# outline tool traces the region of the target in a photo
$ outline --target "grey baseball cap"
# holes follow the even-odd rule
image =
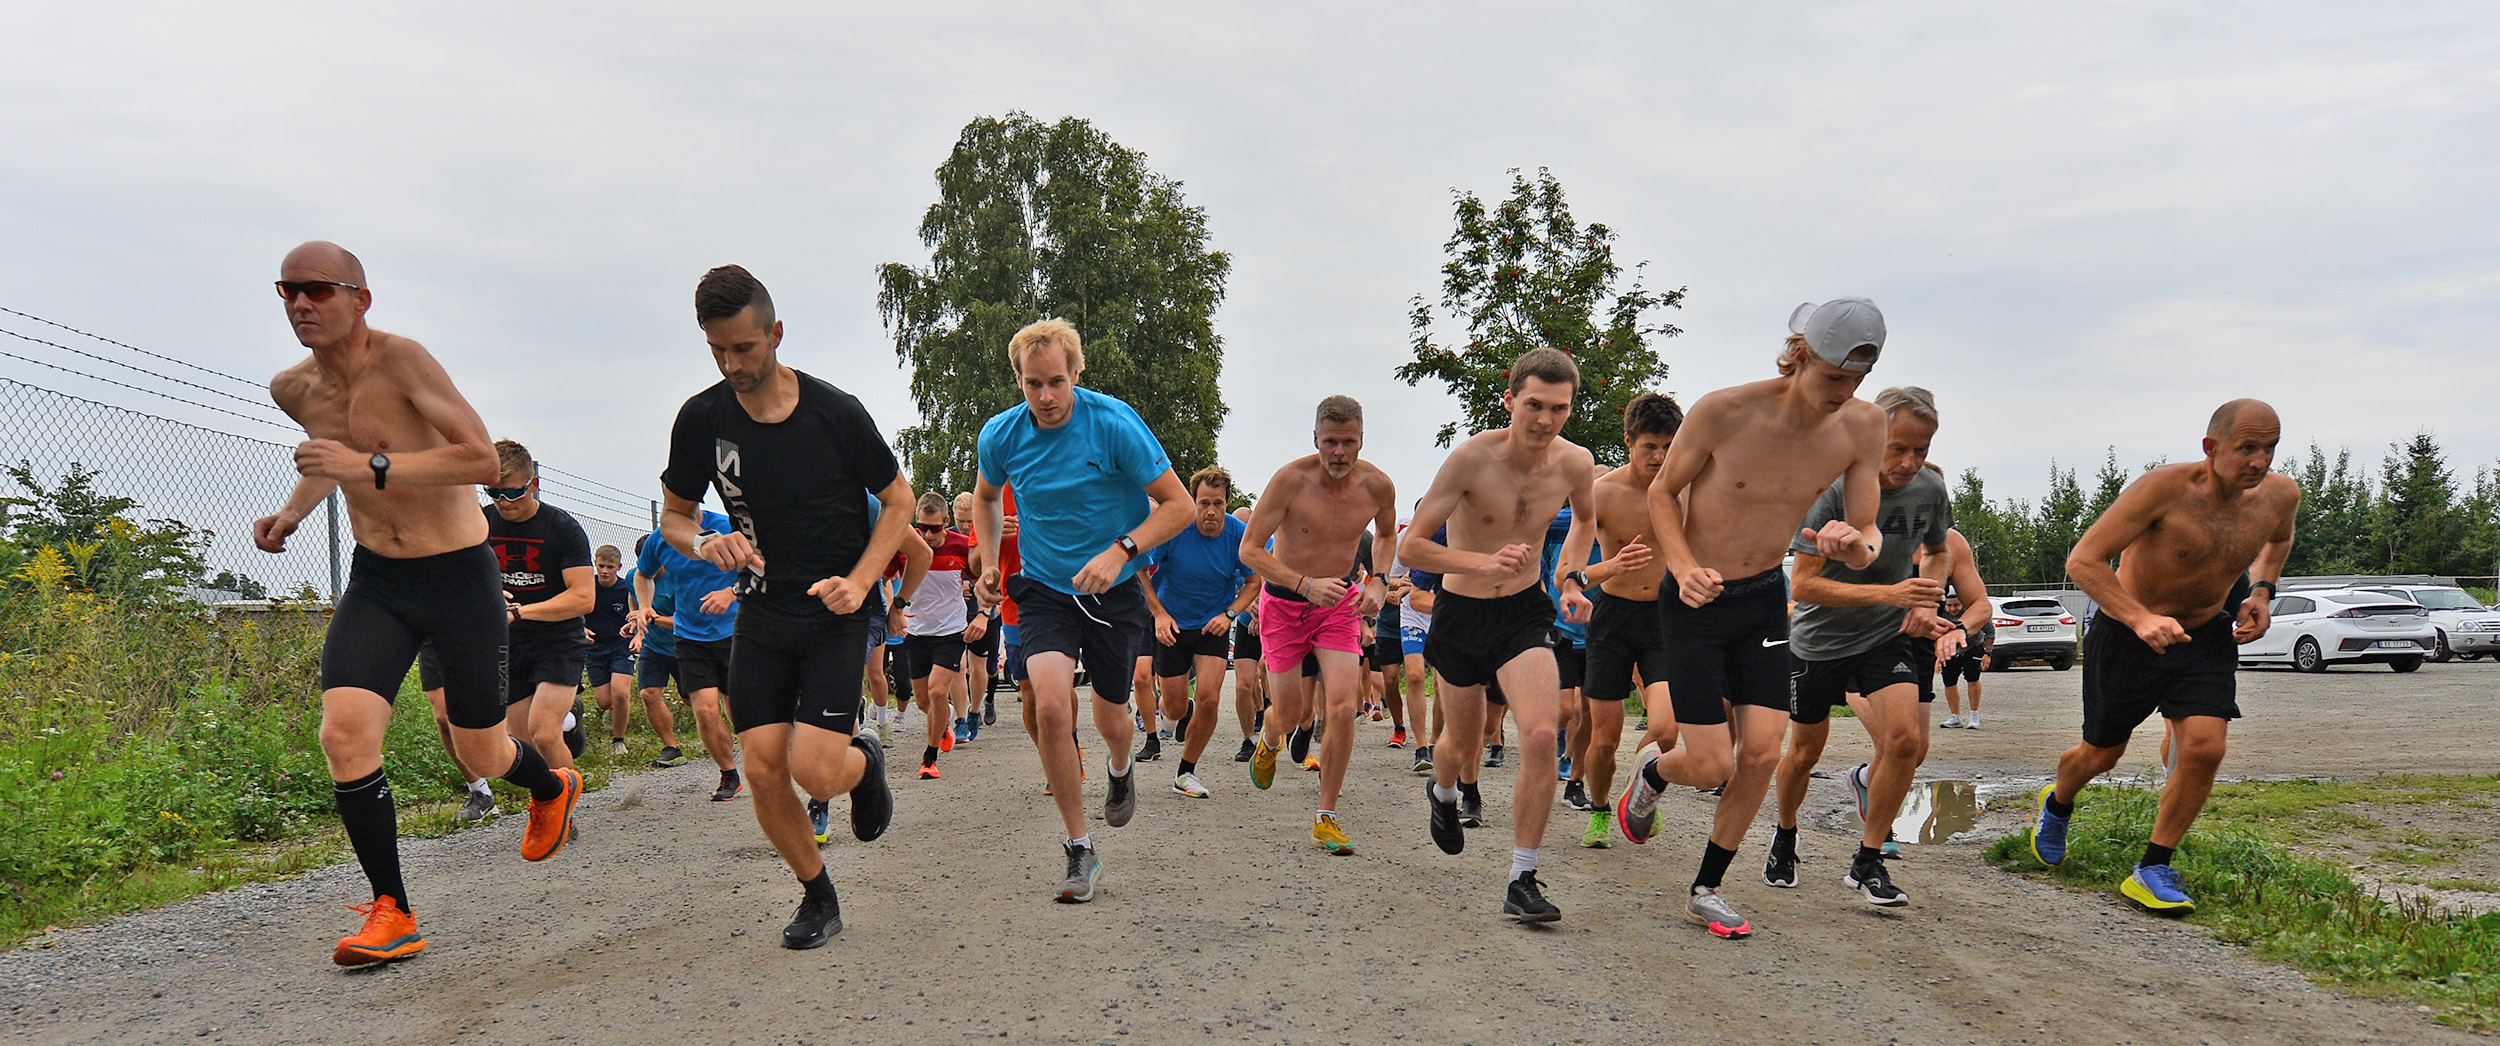
[[[1808,302],[1796,307],[1789,320],[1789,331],[1804,337],[1811,350],[1826,362],[1844,371],[1859,373],[1869,372],[1880,355],[1886,338],[1886,327],[1882,313],[1872,300],[1861,297],[1841,297],[1819,304]]]

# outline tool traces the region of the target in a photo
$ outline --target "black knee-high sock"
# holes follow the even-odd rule
[[[395,806],[383,771],[379,770],[354,782],[334,782],[334,799],[353,848],[377,898],[391,896],[403,911],[409,910],[397,847]]]
[[[516,757],[510,769],[502,775],[502,779],[529,790],[534,799],[542,802],[557,799],[563,794],[564,784],[551,770],[540,754],[525,741],[515,736]]]
[[[1721,885],[1726,871],[1736,854],[1735,850],[1721,847],[1714,842],[1706,843],[1704,856],[1697,876],[1693,884],[1695,890],[1707,888],[1715,889]]]

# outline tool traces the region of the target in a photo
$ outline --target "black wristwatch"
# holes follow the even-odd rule
[[[368,460],[374,476],[374,486],[377,491],[385,488],[386,474],[390,464],[389,458],[384,454],[376,452]]]
[[[1133,560],[1140,554],[1140,548],[1133,538],[1123,533],[1118,539],[1116,544],[1123,552],[1127,559]]]
[[[1584,593],[1592,587],[1589,577],[1584,570],[1575,570],[1565,574],[1564,579],[1576,583]]]
[[[2279,594],[2276,584],[2276,582],[2259,580],[2251,583],[2252,592],[2259,587],[2263,587],[2267,592],[2270,598]]]

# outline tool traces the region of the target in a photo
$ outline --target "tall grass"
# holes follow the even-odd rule
[[[2360,992],[2396,997],[2431,1006],[2444,1022],[2472,1028],[2500,1028],[2500,911],[2474,915],[2450,910],[2418,897],[2388,897],[2364,890],[2337,864],[2297,854],[2269,833],[2266,820],[2242,817],[2234,804],[2264,805],[2266,784],[2249,784],[2216,796],[2212,829],[2194,828],[2178,849],[2173,863],[2198,906],[2194,919],[2219,937],[2295,966],[2321,981]],[[1991,861],[2010,870],[2042,872],[2077,888],[2114,889],[2139,859],[2158,809],[2159,792],[2136,786],[2090,787],[2079,796],[2065,862],[2048,870],[2031,855],[2029,828],[1997,840],[1986,853]]]

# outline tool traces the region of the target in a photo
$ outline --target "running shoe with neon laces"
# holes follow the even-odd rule
[[[1386,746],[1395,749],[1404,749],[1408,736],[1406,728],[1402,725],[1394,728],[1393,733]]]
[[[455,819],[460,823],[475,823],[490,819],[499,814],[500,810],[491,792],[471,791]]]
[[[1309,772],[1317,772],[1322,769],[1316,756],[1309,756],[1304,759],[1302,765],[1302,769]]]
[[[1869,788],[1867,777],[1870,770],[1869,764],[1860,763],[1848,773],[1848,780],[1855,798],[1858,817],[1862,825],[1866,823],[1868,817],[1869,797]]]
[[[1433,759],[1432,746],[1427,744],[1419,746],[1416,750],[1411,767],[1412,772],[1418,775],[1427,775],[1433,772]]]
[[[1250,762],[1251,778],[1255,787],[1264,790],[1272,786],[1278,761],[1278,753],[1275,749],[1269,748],[1262,737],[1256,741],[1254,753]]]
[[[925,764],[919,768],[918,778],[922,780],[935,780],[943,778],[940,772],[934,764]],[[1050,792],[1046,784],[1044,794],[1048,796]]]
[[[1134,758],[1139,761],[1158,761],[1162,754],[1162,739],[1157,735],[1150,733]]]
[[[1353,855],[1356,849],[1333,816],[1323,816],[1316,818],[1312,834],[1313,844],[1333,855]]]
[[[714,802],[727,802],[735,799],[742,787],[742,783],[738,772],[733,769],[721,771],[720,781],[710,797]]]
[[[1881,907],[1897,907],[1907,905],[1909,897],[1891,882],[1881,857],[1871,860],[1853,860],[1851,868],[1844,880],[1846,886],[1857,891],[1868,903]]]
[[[820,844],[828,842],[830,837],[830,824],[829,801],[810,799],[807,804],[807,809],[811,826],[815,841]]]
[[[1580,840],[1579,845],[1585,848],[1610,848],[1614,831],[1612,811],[1600,810],[1592,813],[1586,830]]]
[[[1542,896],[1534,869],[1523,873],[1507,885],[1503,913],[1516,917],[1519,923],[1540,923],[1557,921],[1560,917],[1559,909]]]
[[[685,761],[685,757],[681,749],[676,746],[665,746],[652,761],[649,765],[655,768],[670,768],[680,765]]]
[[[2195,903],[2184,891],[2178,873],[2168,864],[2138,865],[2121,885],[2119,892],[2127,899],[2155,914],[2184,916],[2193,912]]]
[[[1636,844],[1645,844],[1654,829],[1658,791],[1647,782],[1647,774],[1659,757],[1653,749],[1638,765],[1617,800],[1615,813],[1617,825],[1627,840]]]
[[[842,930],[838,899],[829,886],[821,895],[812,891],[805,896],[792,921],[785,929],[782,945],[789,949],[810,949],[822,946]]]
[[[522,855],[529,861],[543,861],[557,853],[573,836],[573,813],[581,794],[582,782],[579,772],[570,768],[556,768],[551,771],[562,782],[563,790],[557,798],[543,801],[532,799],[528,809],[528,823],[522,840]]]
[[[1766,858],[1762,880],[1769,886],[1786,889],[1794,889],[1798,884],[1797,857],[1792,848],[1784,847],[1775,842]]]
[[[1592,811],[1598,808],[1587,795],[1584,780],[1569,780],[1563,789],[1563,801],[1573,809],[1581,811]]]
[[[1202,799],[1210,797],[1210,793],[1193,771],[1177,775],[1172,784],[1171,789],[1174,793],[1185,797]]]
[[[1242,741],[1241,746],[1234,758],[1235,763],[1243,763],[1251,761],[1253,757],[1256,743],[1253,739],[1245,737]]]
[[[1112,827],[1124,827],[1132,818],[1136,808],[1135,782],[1136,770],[1133,762],[1129,773],[1109,773],[1103,816],[1106,823]]]
[[[1724,939],[1741,939],[1753,933],[1749,921],[1737,912],[1718,888],[1697,888],[1689,896],[1687,912],[1689,919],[1705,926],[1715,935]]]
[[[426,942],[416,929],[412,916],[400,908],[394,898],[382,895],[369,904],[347,906],[367,916],[362,929],[357,933],[339,941],[333,956],[336,965],[351,966],[405,959],[425,950]]]
[[[1459,822],[1458,802],[1454,800],[1445,802],[1436,795],[1434,783],[1426,781],[1426,797],[1430,809],[1429,832],[1436,845],[1447,854],[1459,854],[1464,850],[1465,836]]]
[[[885,774],[885,761],[882,745],[855,737],[851,744],[861,750],[865,763],[861,779],[850,792],[851,818],[855,838],[861,841],[872,841],[880,837],[890,825],[893,809],[893,795]]]
[[[2054,783],[2044,786],[2036,796],[2035,803],[2037,809],[2031,845],[2035,858],[2045,865],[2055,867],[2062,863],[2065,854],[2068,829],[2070,818],[2057,815],[2049,810],[2048,804],[2055,787]]]
[[[1066,874],[1057,889],[1056,898],[1060,903],[1082,903],[1092,900],[1101,871],[1101,864],[1093,848],[1069,842],[1063,844],[1067,859]]]

